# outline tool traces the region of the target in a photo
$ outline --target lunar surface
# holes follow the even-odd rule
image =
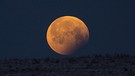
[[[64,55],[69,55],[73,53],[79,48],[87,42],[89,38],[89,32],[87,27],[84,22],[79,19],[79,18],[72,16],[63,16],[61,17],[60,17],[56,19],[52,22],[48,28],[47,33],[47,41],[52,50],[59,54]]]

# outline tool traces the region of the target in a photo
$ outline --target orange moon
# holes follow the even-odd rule
[[[89,31],[87,27],[84,22],[80,19],[76,17],[72,16],[64,16],[60,17],[56,19],[52,22],[48,28],[46,37],[47,39],[47,41],[52,50],[59,54],[64,55],[69,55],[73,53],[79,48],[87,42],[89,38]]]

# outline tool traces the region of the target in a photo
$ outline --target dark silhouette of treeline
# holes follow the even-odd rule
[[[1,59],[0,62],[0,76],[49,76],[47,75],[52,76],[135,76],[135,56],[132,56],[124,54],[118,54],[116,55],[102,55],[86,56],[76,57],[64,58],[58,59],[60,58],[49,58],[51,57],[45,58],[40,58],[22,59],[17,59],[19,58],[13,59]]]

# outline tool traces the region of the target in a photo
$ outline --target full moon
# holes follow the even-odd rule
[[[80,19],[76,17],[72,16],[64,16],[60,17],[56,19],[52,22],[48,28],[46,36],[47,40],[48,43],[51,49],[57,53],[63,55],[69,55],[73,53],[83,45],[88,42],[89,36],[89,32],[87,27],[84,22]]]

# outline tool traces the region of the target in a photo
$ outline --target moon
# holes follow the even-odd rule
[[[89,31],[85,23],[80,19],[76,17],[72,16],[63,16],[61,17],[60,17],[54,20],[50,25],[47,30],[47,34],[46,35],[47,41],[51,49],[57,53],[63,55],[69,55],[73,53],[83,45],[88,42],[89,36]]]

